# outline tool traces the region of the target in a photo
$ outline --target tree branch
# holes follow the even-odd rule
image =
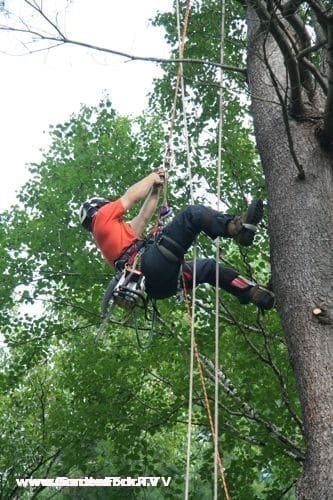
[[[286,35],[279,25],[275,14],[268,11],[265,3],[261,0],[254,0],[255,8],[260,20],[266,25],[268,30],[272,35],[283,55],[285,64],[291,82],[290,90],[291,112],[293,116],[298,117],[304,115],[305,111],[301,89],[301,83],[299,67],[295,54]]]
[[[304,436],[304,428],[303,423],[300,417],[298,416],[291,403],[285,379],[282,373],[276,364],[273,359],[272,354],[270,347],[270,340],[264,328],[262,328],[262,332],[264,340],[264,344],[267,355],[267,359],[266,361],[271,367],[277,377],[281,390],[282,398],[284,402],[286,407],[300,429],[301,432]],[[258,316],[257,323],[261,329],[262,325],[260,320]]]
[[[293,453],[297,456],[299,460],[304,460],[305,458],[303,450],[287,436],[283,433],[281,429],[274,424],[260,417],[256,410],[238,396],[238,391],[231,383],[221,369],[219,369],[218,374],[219,382],[224,391],[243,409],[239,412],[234,412],[234,415],[243,416],[258,423],[271,433],[281,442],[289,447]],[[215,375],[215,370],[214,363],[203,355],[200,355],[201,360],[209,377],[214,381]]]
[[[273,71],[270,65],[266,52],[266,45],[264,40],[263,50],[265,63],[268,70],[274,87],[278,98],[281,104],[282,115],[285,125],[288,142],[291,155],[294,161],[296,167],[298,171],[298,177],[301,181],[305,179],[305,173],[303,167],[298,160],[295,149],[289,123],[289,119],[288,114],[283,97],[281,94],[277,80]]]
[[[318,83],[322,89],[325,95],[327,95],[328,91],[327,81],[320,71],[317,66],[310,61],[305,57],[304,56],[302,62],[309,70],[313,75],[315,79]]]
[[[231,431],[229,432],[234,432],[238,438],[242,440],[258,446],[265,447],[268,445],[267,441],[262,441],[247,435],[242,434],[235,428],[231,425],[227,423],[222,424]],[[298,454],[290,450],[284,448],[281,451],[282,454],[297,461],[302,461]],[[224,410],[231,415],[236,415],[236,412],[232,411],[232,410],[222,403],[220,403],[220,407]]]
[[[328,40],[324,39],[312,46],[309,46],[300,51],[296,56],[299,60],[300,59],[308,55],[309,54],[317,51],[326,45],[327,41]]]
[[[50,47],[46,47],[42,49],[32,50],[29,53],[39,52],[45,50],[67,44],[68,45],[78,46],[96,51],[123,57],[131,61],[139,61],[170,64],[177,64],[181,63],[186,64],[195,64],[208,65],[214,67],[220,68],[226,71],[234,72],[242,74],[246,77],[246,69],[240,67],[222,64],[218,62],[188,58],[162,58],[146,56],[139,56],[125,52],[119,51],[96,45],[71,39],[62,34],[58,36],[46,35],[37,31],[24,28],[17,28],[9,26],[0,25],[0,31],[17,32],[17,33],[30,34],[36,37],[41,41],[49,41],[55,43]]]
[[[45,19],[47,23],[51,25],[53,29],[57,32],[60,37],[60,38],[64,38],[64,34],[61,31],[57,24],[53,22],[52,21],[45,13],[42,9],[43,8],[36,3],[32,3],[28,0],[25,0],[26,5],[27,4],[40,15]]]
[[[328,13],[323,5],[320,0],[307,0],[307,2],[312,8],[315,13],[320,24],[324,30],[325,31],[327,26],[327,22],[329,22],[331,18],[332,20],[332,15]]]
[[[291,6],[284,5],[279,2],[279,7],[285,20],[286,20],[293,29],[298,40],[291,40],[297,57],[298,50],[305,50],[311,46],[311,38],[305,25],[301,17],[296,12],[300,2],[291,2]],[[310,100],[313,98],[315,89],[311,73],[306,65],[300,63],[299,70],[302,84],[308,92]],[[282,22],[280,24],[283,30],[285,28]],[[288,35],[288,30],[286,30],[286,34]]]
[[[270,338],[258,317],[257,324],[259,328],[264,339],[264,345],[267,357],[262,354],[258,348],[252,341],[248,335],[247,331],[241,325],[237,325],[240,332],[241,333],[251,349],[256,355],[260,361],[267,365],[271,367],[277,379],[281,389],[281,396],[284,403],[287,409],[299,427],[302,434],[304,433],[303,423],[302,421],[295,411],[291,403],[285,379],[282,373],[274,361],[270,348]],[[229,311],[228,311],[231,317],[236,321],[233,317]]]

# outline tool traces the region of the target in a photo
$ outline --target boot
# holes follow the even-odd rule
[[[246,213],[241,216],[235,216],[228,224],[227,228],[229,235],[233,237],[240,245],[246,246],[250,246],[253,242],[255,234],[257,228],[256,226],[261,220],[263,216],[263,204],[262,200],[253,200],[250,204],[248,208]]]
[[[274,307],[275,302],[275,298],[273,293],[266,288],[262,286],[257,284],[250,289],[248,293],[249,295],[249,301],[256,305],[259,309],[264,310],[268,310]]]
[[[261,285],[256,284],[249,280],[239,275],[231,281],[228,286],[227,290],[237,297],[240,303],[243,304],[254,303],[260,310],[268,310],[274,307],[275,302],[275,298],[273,293],[265,287]]]

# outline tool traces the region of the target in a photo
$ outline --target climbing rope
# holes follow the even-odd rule
[[[183,64],[179,62],[178,66],[175,86],[173,103],[169,121],[169,129],[167,145],[164,155],[163,165],[167,172],[173,158],[173,133],[175,124],[175,120],[179,90],[183,72]],[[191,0],[187,0],[182,34],[180,31],[180,15],[179,0],[177,0],[176,5],[177,27],[178,34],[179,58],[182,59],[183,57],[186,37],[190,12]],[[166,178],[163,191],[163,204],[167,206],[167,180]]]
[[[218,449],[218,434],[216,430],[218,427],[218,413],[215,407],[215,426],[213,422],[210,406],[198,349],[195,337],[196,274],[196,246],[194,246],[193,267],[192,302],[190,310],[184,278],[182,275],[184,295],[189,322],[191,326],[190,370],[189,379],[189,394],[188,419],[186,469],[185,480],[185,499],[189,499],[190,461],[191,454],[192,424],[194,357],[195,356],[197,364],[204,396],[207,413],[214,442],[214,498],[217,499],[217,469],[219,468],[222,483],[227,500],[230,499],[223,470],[221,458]],[[193,182],[192,176],[191,161],[186,103],[186,97],[182,63],[180,63],[178,69],[175,96],[176,97],[180,85],[181,93],[184,123],[184,133],[186,148],[187,167],[189,180],[191,201],[192,205],[194,203]],[[180,17],[179,0],[176,3],[178,40],[179,42],[179,58],[183,58],[185,39],[189,17],[190,1],[187,1],[183,32],[181,36],[180,23]],[[223,115],[220,111],[219,142],[219,148],[218,163],[221,165],[222,123],[223,119]],[[174,99],[174,105],[172,115],[172,124],[169,129],[173,131],[176,107],[176,99]],[[220,167],[218,167],[218,197],[220,194]],[[170,142],[168,146],[168,151],[171,152],[172,131],[170,135]],[[222,110],[223,102],[221,94],[220,97],[220,109]],[[218,391],[214,398],[218,406]],[[216,369],[218,369],[218,356],[215,360]],[[223,37],[221,37],[224,41],[224,22],[222,23]],[[222,17],[224,21],[224,5]],[[218,341],[216,350],[218,353]],[[217,322],[217,333],[219,329]]]
[[[219,454],[218,450],[219,406],[219,375],[218,371],[219,363],[219,298],[220,294],[219,279],[220,242],[219,236],[216,240],[216,264],[215,305],[215,357],[214,361],[215,365],[214,379],[214,422],[215,426],[214,445],[214,499],[217,499],[218,483],[218,460]],[[222,150],[223,140],[224,105],[224,95],[223,91],[224,77],[223,67],[224,61],[225,27],[225,0],[221,0],[221,23],[220,46],[220,62],[221,66],[220,73],[219,100],[219,115],[218,138],[217,178],[217,210],[220,211],[221,183]],[[225,481],[224,474],[222,480],[225,493],[227,500],[229,497],[228,490]]]
[[[213,420],[197,344],[195,338],[196,268],[196,246],[194,246],[193,267],[192,302],[190,307],[184,277],[182,275],[182,282],[186,307],[191,330],[190,367],[187,444],[185,484],[185,499],[189,499],[190,460],[191,454],[192,426],[194,356],[196,358],[200,379],[204,395],[206,409],[214,442],[214,499],[217,499],[218,469],[220,475],[226,499],[230,499],[223,470],[222,461],[218,449],[218,342],[219,324],[218,320],[219,314],[219,293],[218,279],[219,243],[217,243],[216,252],[216,260],[217,264],[216,271],[216,296],[215,355],[215,424]],[[186,97],[183,73],[183,65],[180,61],[178,66],[173,103],[170,117],[169,134],[163,165],[167,172],[173,156],[172,146],[178,95],[180,87],[184,124],[184,133],[186,148],[187,167],[189,180],[191,201],[192,205],[194,201],[193,185],[188,127],[187,122]],[[179,51],[179,59],[183,58],[186,36],[188,25],[191,1],[187,0],[182,33],[180,26],[180,13],[179,0],[177,0],[176,5],[177,27]],[[220,198],[220,185],[223,117],[223,74],[221,70],[220,91],[220,110],[217,177],[217,197]],[[221,62],[223,62],[224,54],[224,28],[225,6],[224,0],[222,0],[221,56]],[[167,178],[163,190],[163,205],[167,207]]]
[[[188,415],[187,442],[186,462],[185,483],[185,500],[189,498],[190,469],[191,455],[192,427],[193,399],[194,348],[195,340],[195,323],[194,319],[195,315],[196,287],[196,244],[193,248],[194,257],[193,261],[192,286],[192,315],[189,309],[189,304],[186,293],[186,289],[184,285],[184,276],[182,275],[185,302],[188,310],[189,318],[189,322],[191,326],[189,382]],[[194,200],[192,176],[190,157],[189,136],[188,132],[185,88],[183,74],[183,65],[181,62],[178,67],[176,86],[176,91],[178,95],[179,85],[181,88],[181,93],[183,117],[187,164],[190,188],[191,203],[193,204]],[[187,1],[182,36],[180,25],[180,11],[179,0],[177,0],[176,5],[177,28],[179,48],[179,59],[183,58],[185,43],[185,38],[187,31],[190,8],[190,0]],[[172,127],[173,130],[177,100],[174,100],[174,104],[172,117],[173,122]]]
[[[209,402],[208,394],[206,386],[201,362],[198,347],[195,338],[193,317],[190,311],[185,282],[183,277],[183,285],[185,301],[188,317],[189,321],[191,325],[191,338],[193,341],[193,349],[197,363],[200,379],[204,395],[205,405],[208,416],[211,432],[215,443],[216,431],[216,427],[214,424]],[[220,473],[221,481],[224,489],[225,495],[227,500],[230,500],[230,496],[228,490],[225,478],[221,457],[218,450],[216,454],[218,467]],[[218,499],[217,495],[213,498]],[[193,299],[192,302],[193,305]]]

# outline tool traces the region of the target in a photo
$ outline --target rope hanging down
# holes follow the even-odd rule
[[[216,278],[215,289],[215,350],[214,397],[214,423],[215,427],[214,444],[214,499],[218,499],[218,464],[220,466],[218,447],[219,430],[219,375],[218,371],[219,363],[219,301],[220,294],[219,279],[220,242],[219,236],[216,240],[216,267],[215,274]],[[224,77],[224,73],[221,65],[220,74],[219,99],[219,115],[218,138],[217,178],[217,210],[220,211],[221,183],[222,149],[223,141],[224,103],[224,95],[223,91]],[[220,46],[220,62],[223,66],[224,60],[225,30],[225,0],[221,0],[221,23]],[[222,473],[221,477],[225,494],[227,500],[230,498],[222,468]]]
[[[193,249],[192,295],[191,312],[190,309],[185,285],[184,276],[182,276],[182,284],[184,292],[184,297],[191,329],[190,336],[190,351],[189,384],[188,413],[187,444],[185,482],[185,500],[188,500],[189,496],[190,472],[191,453],[192,431],[193,397],[194,364],[195,340],[195,315],[196,293],[196,272],[197,250],[196,244],[194,244]],[[178,67],[177,82],[181,89],[181,93],[183,117],[185,143],[186,147],[186,158],[190,189],[191,205],[194,201],[193,184],[192,175],[189,140],[185,87],[183,71],[183,65],[181,62]],[[179,56],[182,60],[184,50],[186,33],[188,24],[190,7],[190,1],[187,2],[184,24],[183,33],[181,38],[180,21],[180,13],[179,0],[176,1],[177,24],[177,28],[179,44]]]
[[[218,429],[218,413],[215,406],[215,426],[214,424],[211,411],[197,344],[195,338],[195,303],[196,299],[195,295],[196,283],[196,248],[194,245],[194,258],[192,300],[192,314],[189,306],[189,302],[183,276],[183,284],[185,301],[191,330],[190,368],[188,420],[187,447],[186,469],[185,482],[185,499],[189,498],[190,459],[191,453],[192,421],[193,384],[194,364],[194,354],[197,362],[201,384],[203,389],[206,408],[210,425],[211,431],[214,441],[214,499],[217,499],[217,468],[219,470],[226,499],[230,499],[224,475],[222,463],[217,444],[218,442],[218,434],[215,429]],[[181,93],[184,123],[184,132],[186,147],[186,153],[191,199],[192,205],[194,200],[188,128],[187,123],[186,101],[185,88],[183,74],[183,65],[181,62],[178,67],[172,110],[170,116],[169,135],[163,162],[163,166],[167,170],[171,163],[173,152],[172,148],[173,142],[173,135],[179,90],[181,87]],[[180,27],[180,15],[179,0],[177,0],[176,5],[178,39],[179,51],[179,58],[182,59],[184,54],[185,41],[188,25],[191,1],[187,0],[182,35]],[[218,188],[217,196],[220,197],[220,173],[222,142],[223,102],[222,90],[220,96],[219,152],[218,157],[218,178],[217,182]],[[224,0],[222,0],[221,56],[223,61],[224,28]],[[163,205],[167,207],[167,181],[164,188],[164,194]],[[218,393],[215,388],[215,404],[218,408]],[[218,305],[216,314],[217,322],[216,330],[218,337]],[[218,356],[215,354],[215,364],[217,373],[218,361]],[[222,86],[223,76],[221,71],[221,88]],[[216,352],[218,352],[218,340],[216,344]],[[219,381],[216,373],[215,380]],[[217,247],[217,253],[219,253],[219,247]]]
[[[189,498],[190,459],[191,453],[192,421],[193,384],[194,362],[194,353],[195,355],[204,395],[205,403],[212,434],[214,441],[214,498],[217,499],[217,463],[226,499],[230,499],[224,475],[222,463],[217,444],[218,440],[218,436],[216,430],[218,427],[218,420],[214,425],[202,368],[198,349],[195,338],[195,305],[196,299],[195,295],[196,283],[196,247],[194,247],[194,258],[192,299],[192,313],[191,313],[184,280],[183,281],[184,294],[191,331],[190,370],[188,420],[187,447],[185,486],[185,499]],[[172,140],[179,87],[181,85],[181,92],[184,123],[184,133],[186,145],[186,152],[191,198],[191,202],[193,205],[193,188],[188,128],[187,124],[186,101],[185,88],[183,74],[183,66],[180,62],[178,68],[174,99],[169,132],[169,140],[165,157],[165,166],[170,162],[172,150]],[[179,57],[183,58],[184,49],[189,17],[190,7],[190,0],[187,1],[182,36],[180,28],[180,17],[179,0],[176,1],[177,12],[177,20],[179,51]],[[222,137],[222,113],[220,113],[220,117],[219,136]],[[218,163],[221,164],[221,139],[219,138],[219,153]],[[222,40],[224,40],[224,6],[223,4],[222,13],[223,24],[222,31],[223,33]],[[220,167],[218,167],[218,183],[219,185]],[[223,58],[223,43],[221,43],[221,52]],[[220,94],[220,103],[222,103],[222,97]],[[218,363],[215,358],[216,367],[218,367]],[[220,104],[220,109],[222,112],[222,104]],[[218,196],[220,196],[220,192],[218,187]]]
[[[179,62],[177,73],[175,86],[173,103],[169,123],[169,131],[167,144],[166,149],[164,154],[163,165],[167,171],[169,166],[170,166],[173,155],[173,135],[179,90],[183,72],[183,64]],[[180,32],[180,21],[179,4],[179,0],[176,1],[177,16],[178,41],[179,51],[179,58],[182,59],[183,57],[189,17],[190,10],[191,0],[187,0],[185,15],[184,20],[184,25],[182,35]],[[167,206],[167,178],[166,180],[164,190],[164,195],[163,204]]]

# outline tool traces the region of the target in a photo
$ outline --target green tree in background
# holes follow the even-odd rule
[[[2,330],[8,346],[3,355],[1,413],[3,428],[0,465],[3,497],[13,498],[17,493],[15,477],[95,476],[116,475],[171,475],[171,487],[156,491],[113,491],[118,497],[182,498],[185,456],[189,342],[185,309],[172,300],[161,303],[163,323],[150,351],[138,352],[132,332],[112,324],[102,344],[96,346],[93,340],[99,324],[99,303],[110,272],[77,224],[75,212],[83,199],[94,194],[115,197],[162,160],[175,76],[175,66],[164,63],[165,76],[156,83],[151,99],[151,115],[135,121],[118,116],[107,101],[92,109],[84,107],[79,115],[51,130],[53,143],[40,164],[31,166],[32,178],[20,193],[20,204],[2,215]],[[226,73],[225,81],[222,198],[230,213],[242,211],[248,198],[268,196],[270,247],[265,224],[256,238],[257,245],[244,253],[234,243],[223,244],[221,259],[262,282],[269,279],[271,254],[274,287],[283,328],[275,311],[260,319],[252,305],[241,307],[233,297],[221,296],[220,441],[229,489],[233,498],[291,498],[291,486],[300,474],[300,464],[306,463],[297,491],[298,498],[330,498],[332,396],[329,376],[331,361],[328,346],[331,324],[330,297],[332,250],[328,228],[332,221],[332,158],[330,150],[331,91],[325,52],[332,44],[330,2],[310,1],[273,2],[257,1],[229,1],[227,6],[225,64],[240,67],[240,71]],[[219,76],[212,65],[183,65],[190,104],[188,118],[195,183],[207,191],[198,190],[197,200],[208,202],[215,193]],[[191,491],[192,498],[211,498],[212,444],[200,384],[196,378]],[[215,61],[219,58],[220,3],[195,1],[192,5],[185,57]],[[202,362],[208,382],[213,372],[214,292],[206,288],[198,291],[196,331]],[[178,114],[175,127],[176,170],[170,172],[170,203],[178,210],[189,200],[182,118]],[[160,14],[155,22],[164,27],[171,46],[176,47],[175,14]],[[264,167],[263,177],[255,149],[248,102],[252,102],[256,137]],[[214,248],[203,238],[198,239],[201,254],[214,256]],[[292,369],[295,373],[303,412],[301,420]],[[44,304],[37,315],[20,306]],[[102,490],[80,494],[104,499]],[[61,491],[59,497],[73,499],[72,492]],[[245,79],[246,48],[248,52],[248,84]],[[303,420],[308,454],[303,449]],[[293,363],[290,367],[283,331]],[[249,39],[244,28],[248,19]]]
[[[4,396],[2,403],[3,427],[9,427],[3,437],[4,496],[16,494],[14,477],[98,476],[113,475],[172,475],[174,483],[162,493],[165,498],[182,495],[185,454],[188,379],[189,331],[184,306],[175,306],[174,300],[160,302],[163,323],[151,349],[144,352],[138,350],[133,332],[111,324],[107,336],[98,346],[93,340],[100,322],[99,303],[111,273],[84,231],[77,225],[77,209],[83,199],[94,193],[113,196],[122,192],[160,159],[164,149],[164,133],[155,118],[140,118],[134,122],[117,115],[106,100],[96,108],[83,108],[79,115],[51,129],[52,145],[40,164],[31,166],[32,177],[20,194],[20,205],[1,215],[7,223],[3,238],[6,257],[4,268],[2,322],[8,350],[1,377]],[[221,312],[222,352],[225,378],[222,387],[231,397],[221,403],[221,439],[230,485],[242,498],[267,494],[260,491],[281,491],[291,483],[303,456],[299,416],[288,411],[297,404],[283,338],[274,312],[259,320],[253,306],[242,308],[234,298],[223,296]],[[193,492],[211,491],[212,444],[199,381],[196,379]],[[208,378],[212,371],[214,318],[213,314],[214,292],[204,289],[198,294],[197,336]],[[267,259],[265,237],[262,233],[263,256],[252,250],[245,256],[248,269],[252,260],[257,273]],[[177,198],[188,182],[173,175],[174,207],[181,206]],[[243,260],[236,246],[232,246],[227,257],[241,265]],[[202,238],[202,252],[213,252]]]

